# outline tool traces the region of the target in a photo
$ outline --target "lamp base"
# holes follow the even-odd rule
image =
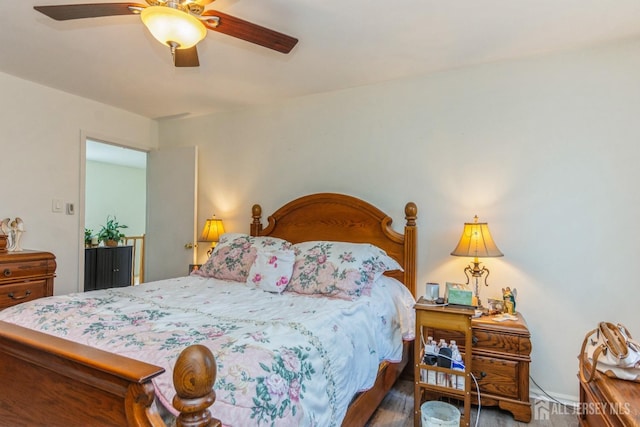
[[[479,279],[482,278],[486,287],[487,285],[488,287],[487,278],[491,272],[484,265],[481,269],[479,265],[480,263],[476,258],[473,263],[473,266],[469,265],[465,268],[464,272],[467,279],[467,285],[470,281],[470,276],[475,278],[475,285],[474,290],[476,302],[475,305],[479,308],[483,308],[480,298],[479,291]]]

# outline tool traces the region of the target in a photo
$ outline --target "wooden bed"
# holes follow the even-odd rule
[[[154,404],[154,389],[150,379],[164,372],[162,368],[0,321],[0,419],[4,425],[19,426],[166,426]],[[369,203],[350,196],[330,193],[323,193],[301,197],[285,205],[270,216],[266,228],[261,223],[262,209],[258,204],[252,207],[251,235],[280,237],[294,243],[313,240],[326,240],[373,244],[383,249],[400,263],[404,271],[389,272],[391,276],[403,282],[415,297],[416,282],[416,225],[417,209],[415,203],[408,203],[405,208],[406,222],[403,235],[391,229],[391,218]],[[207,408],[215,402],[215,394],[212,389],[216,375],[215,357],[205,347],[196,345],[185,349],[175,365],[173,379],[177,395],[173,403],[181,412],[175,425],[194,427],[220,425],[219,421],[212,418]],[[380,366],[375,386],[354,398],[343,421],[344,426],[359,426],[364,425],[407,364],[410,353],[409,344],[405,342],[403,360],[398,363],[384,363]]]

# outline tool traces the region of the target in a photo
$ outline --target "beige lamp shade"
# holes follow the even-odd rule
[[[215,217],[215,215],[211,218],[206,220],[206,222],[199,240],[201,241],[214,242],[218,242],[221,235],[225,232],[222,220]]]
[[[141,13],[141,18],[144,24],[158,41],[169,46],[175,45],[176,48],[183,49],[187,49],[193,47],[206,36],[207,30],[203,23],[200,20],[186,12],[167,6],[150,6],[143,9]]]
[[[487,223],[479,223],[476,215],[473,223],[465,223],[463,231],[458,244],[450,255],[478,258],[489,257],[500,257],[504,255],[497,247],[492,237]]]

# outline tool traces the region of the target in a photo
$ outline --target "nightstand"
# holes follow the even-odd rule
[[[529,371],[531,347],[530,333],[522,315],[517,313],[518,320],[497,322],[493,316],[483,316],[472,320],[473,349],[471,370],[479,384],[482,406],[496,406],[513,414],[515,420],[523,422],[530,422],[532,415],[531,404],[529,400]],[[464,343],[463,335],[451,332],[431,329],[427,332],[436,339],[444,338],[448,342],[452,339],[458,341],[462,352]],[[477,394],[473,385],[472,390],[473,401],[477,404]]]
[[[6,252],[0,253],[0,309],[39,298],[53,295],[53,282],[55,275],[56,264],[54,255],[50,253],[30,250],[15,252]]]
[[[422,410],[421,405],[424,400],[433,400],[425,397],[435,394],[445,396],[464,401],[464,410],[459,425],[466,427],[470,426],[471,397],[470,393],[471,387],[470,366],[472,366],[472,352],[463,352],[462,358],[465,366],[465,370],[453,370],[451,364],[451,359],[447,360],[439,357],[436,365],[434,359],[432,363],[425,359],[425,354],[434,354],[423,346],[432,330],[442,330],[452,334],[459,335],[463,338],[457,342],[461,344],[461,349],[472,347],[472,318],[474,310],[444,306],[437,306],[424,304],[421,298],[415,305],[416,316],[414,354],[414,385],[414,427],[421,426]]]

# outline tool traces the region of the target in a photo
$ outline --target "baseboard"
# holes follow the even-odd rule
[[[579,401],[579,397],[576,395],[569,395],[545,391],[537,387],[533,386],[530,389],[530,398],[534,400],[538,400],[559,403],[570,407],[574,407],[578,406]]]

